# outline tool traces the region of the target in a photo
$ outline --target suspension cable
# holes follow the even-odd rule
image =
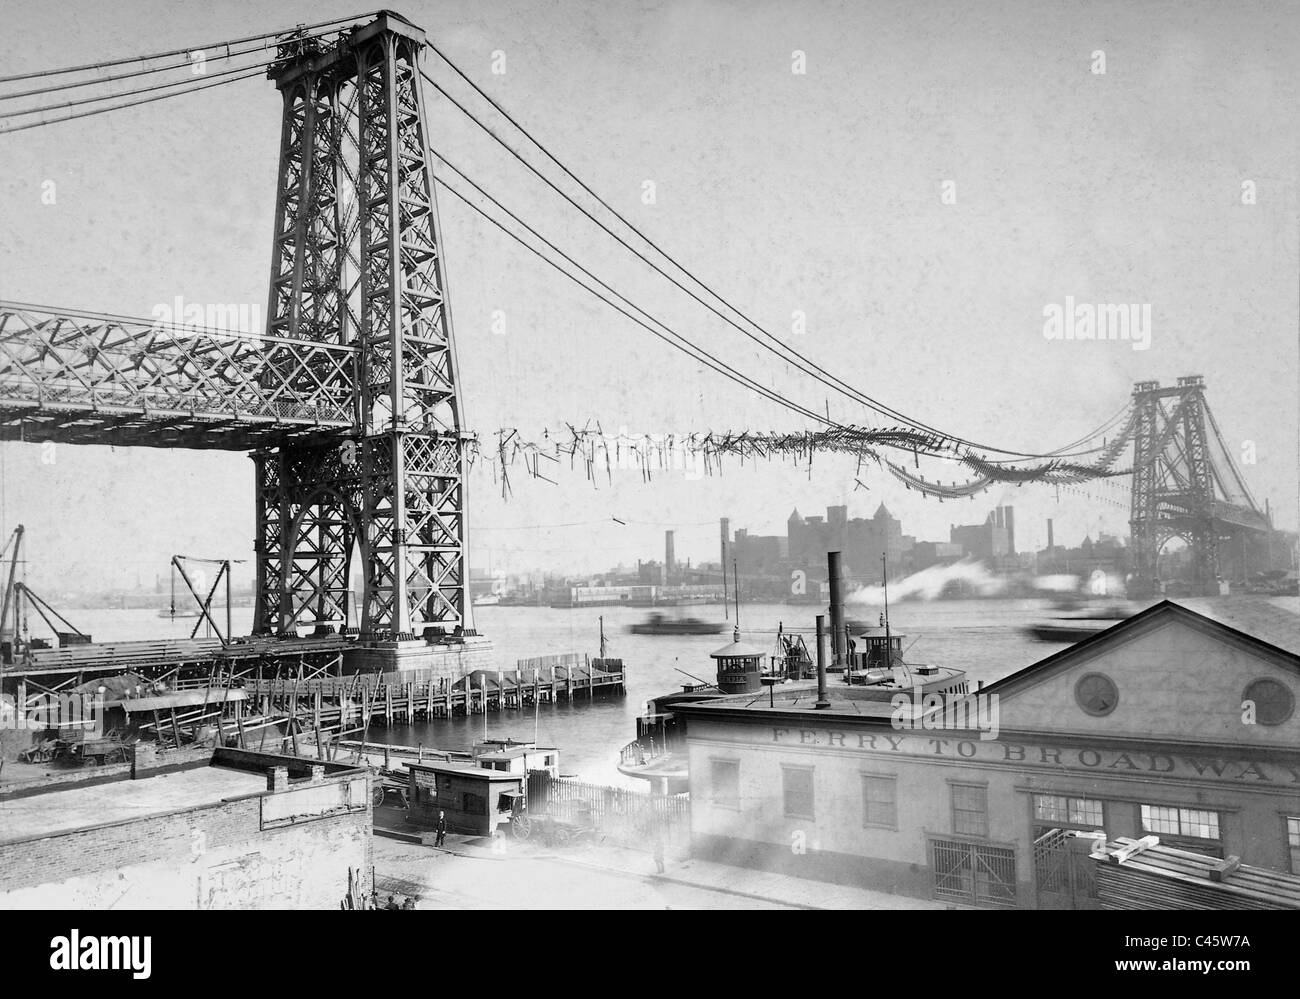
[[[753,341],[773,353],[787,364],[793,360],[779,351],[786,350],[796,359],[795,365],[816,380],[884,416],[899,420],[915,428],[938,435],[966,447],[1021,458],[1074,457],[1063,448],[1047,453],[1020,452],[977,443],[945,432],[896,411],[844,382],[781,341],[725,299],[661,248],[592,190],[464,73],[435,45],[428,43],[433,51],[566,174],[644,241],[707,292],[778,346],[781,350],[761,341],[665,272],[606,226],[559,188],[504,140],[453,97],[426,73],[420,72],[426,81],[544,182],[613,238],[657,272]],[[811,373],[804,365],[808,365],[821,375]]]
[[[311,31],[329,25],[336,25],[381,13],[383,11],[371,11],[307,25],[298,25],[291,28],[251,35],[246,37],[144,55],[126,57],[75,66],[17,74],[0,77],[0,83],[89,71],[120,65],[171,57],[205,49],[244,44],[257,40],[278,38],[300,31]]]

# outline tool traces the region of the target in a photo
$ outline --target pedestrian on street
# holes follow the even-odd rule
[[[665,857],[664,846],[662,838],[657,836],[654,845],[653,856],[657,869],[658,874],[665,874]]]
[[[444,811],[440,811],[438,819],[435,827],[436,835],[435,846],[440,847],[443,845],[447,829],[447,824]]]

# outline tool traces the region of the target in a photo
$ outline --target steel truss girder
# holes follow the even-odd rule
[[[7,438],[117,444],[174,425],[178,443],[206,447],[248,447],[246,440],[329,428],[346,429],[355,421],[353,383],[358,353],[355,346],[149,321],[0,301],[0,423]],[[232,437],[228,444],[219,439],[224,432]]]
[[[279,337],[355,346],[353,426],[331,446],[289,446],[257,453],[258,569],[257,630],[287,632],[304,625],[353,621],[347,594],[348,569],[354,544],[365,563],[361,633],[405,637],[432,625],[446,631],[470,627],[465,555],[465,461],[454,347],[436,207],[429,168],[419,66],[424,33],[391,14],[383,14],[332,49],[278,62],[273,73],[284,103],[268,329]]]

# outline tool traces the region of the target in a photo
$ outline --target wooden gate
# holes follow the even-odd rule
[[[932,871],[935,879],[934,892],[936,897],[974,905],[1014,906],[1016,902],[1015,854],[1013,849],[956,841],[931,840]]]
[[[1095,874],[1095,864],[1089,857],[1096,836],[1079,831],[1054,828],[1037,837],[1034,842],[1035,876],[1039,909],[1100,909]]]

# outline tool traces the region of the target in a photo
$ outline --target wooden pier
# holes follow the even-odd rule
[[[564,654],[520,661],[514,670],[476,671],[458,680],[432,676],[432,670],[342,675],[329,672],[326,661],[275,662],[266,670],[261,663],[241,672],[234,663],[209,663],[205,676],[198,665],[188,676],[174,665],[165,684],[145,683],[107,698],[106,707],[124,711],[130,728],[165,745],[179,746],[198,739],[203,729],[214,730],[219,743],[304,755],[304,750],[324,759],[333,757],[341,740],[366,737],[373,728],[446,718],[529,708],[540,703],[572,702],[626,694],[623,660]],[[27,675],[16,678],[16,702],[26,712],[54,697],[66,697],[70,684],[81,675],[72,672],[52,688]]]
[[[422,671],[311,678],[286,676],[245,678],[243,688],[250,711],[264,718],[297,718],[301,730],[328,733],[336,739],[368,728],[526,708],[538,703],[570,702],[626,693],[622,660],[573,657],[547,657],[548,665],[525,665],[529,659],[513,670],[481,671],[457,681],[420,675]]]

